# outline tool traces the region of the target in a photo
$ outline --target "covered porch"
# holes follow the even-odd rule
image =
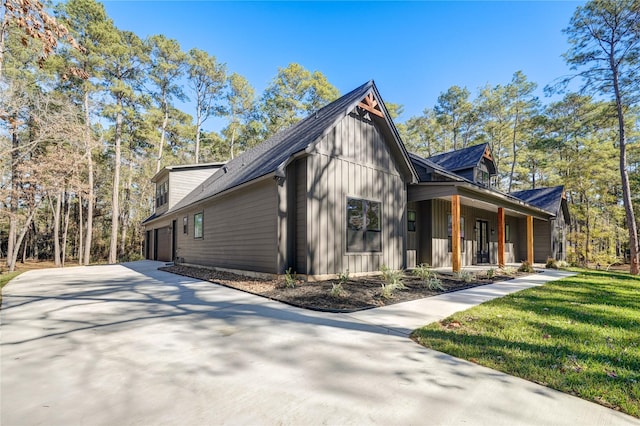
[[[534,262],[534,219],[546,221],[553,217],[550,213],[530,205],[514,197],[465,182],[428,182],[409,187],[408,196],[408,217],[407,268],[423,263],[428,264],[434,268],[445,268],[453,272],[472,267],[496,268],[510,264],[518,265],[523,261]]]

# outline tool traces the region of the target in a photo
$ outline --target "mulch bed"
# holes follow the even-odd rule
[[[272,280],[251,278],[226,272],[215,271],[208,269],[177,265],[160,268],[161,270],[218,284],[250,293],[306,309],[334,312],[350,312],[414,300],[506,280],[526,274],[522,273],[517,273],[510,275],[501,274],[500,270],[496,270],[496,275],[489,279],[486,275],[477,275],[470,283],[447,275],[439,274],[444,290],[431,290],[425,287],[419,279],[409,274],[404,279],[405,289],[394,291],[392,298],[382,298],[381,291],[383,281],[380,275],[374,276],[353,278],[343,285],[345,292],[341,297],[330,294],[334,284],[338,283],[338,279],[315,282],[297,281],[295,288],[286,287],[283,280]]]

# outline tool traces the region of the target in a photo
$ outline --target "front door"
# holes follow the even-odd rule
[[[477,263],[479,264],[490,263],[489,249],[488,228],[488,221],[481,220],[477,220],[475,228],[476,230]]]

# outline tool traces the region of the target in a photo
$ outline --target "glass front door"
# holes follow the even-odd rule
[[[477,264],[490,263],[489,248],[488,221],[478,220],[477,219],[475,228],[476,232]]]

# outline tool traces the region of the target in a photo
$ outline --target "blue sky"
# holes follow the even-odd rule
[[[397,121],[404,121],[436,103],[438,95],[454,85],[465,86],[474,94],[480,86],[508,83],[515,71],[520,70],[539,85],[538,94],[545,103],[542,87],[571,72],[560,56],[569,48],[563,31],[580,1],[447,1],[381,2],[372,1],[328,2],[117,1],[108,0],[104,2],[108,14],[120,29],[133,31],[141,37],[159,33],[178,40],[185,52],[194,46],[206,51],[228,65],[228,70],[245,76],[260,95],[279,69],[295,61],[311,71],[321,71],[343,94],[371,79],[375,79],[384,101],[403,104],[404,111]],[[208,125],[215,130],[222,124],[218,121]]]

